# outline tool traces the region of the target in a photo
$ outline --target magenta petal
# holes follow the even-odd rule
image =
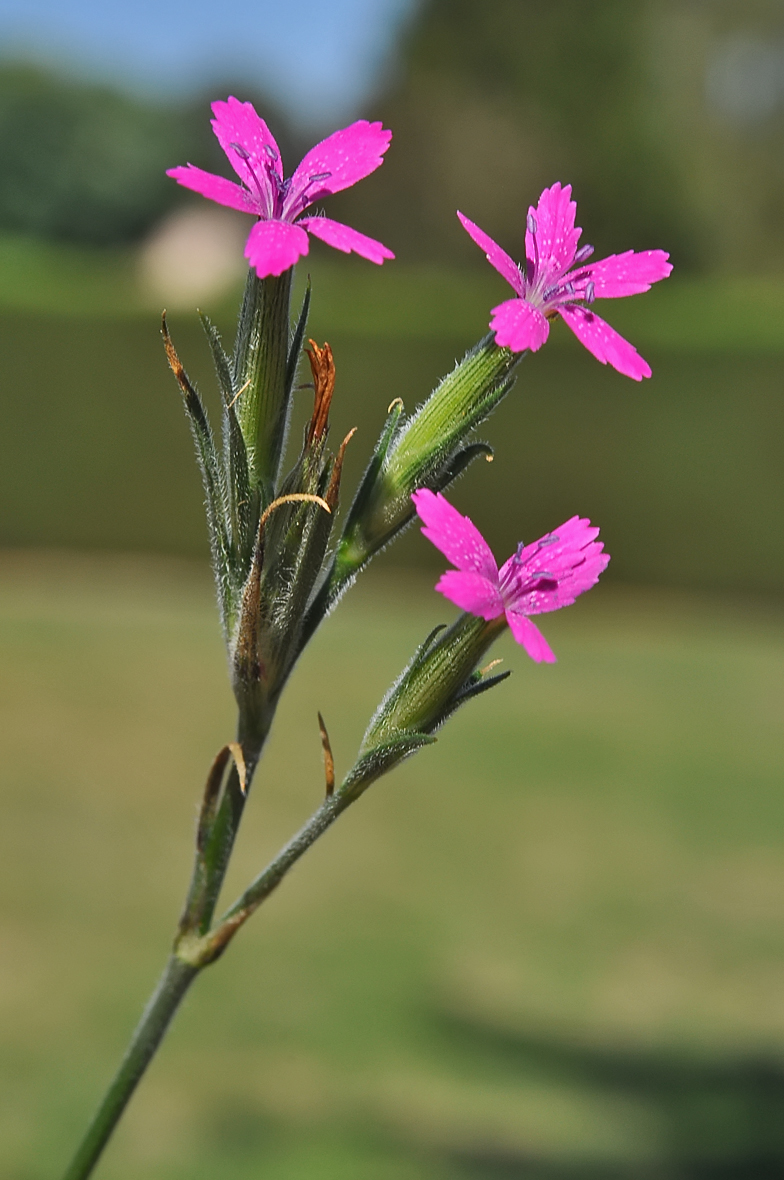
[[[559,585],[559,598],[558,607],[565,606],[572,604],[578,596],[596,584],[601,574],[610,562],[610,556],[603,551],[603,545],[599,543],[593,543],[584,550],[584,560],[571,571]]]
[[[603,543],[596,541],[599,531],[588,519],[573,516],[557,529],[518,551],[501,567],[500,576],[506,608],[527,616],[552,611],[573,603],[579,595],[594,585],[609,562],[609,556],[603,552]]]
[[[602,363],[608,363],[618,371],[638,381],[651,375],[651,368],[632,345],[597,315],[584,307],[574,306],[562,306],[557,309],[567,324],[585,347]]]
[[[295,264],[300,256],[308,255],[309,243],[307,233],[298,226],[280,221],[259,221],[252,228],[246,246],[245,255],[260,278],[281,274]]]
[[[591,525],[589,519],[573,516],[563,524],[536,541],[526,546],[517,554],[504,564],[501,571],[502,576],[516,568],[525,571],[528,576],[545,569],[558,575],[572,567],[585,547],[596,540],[599,534],[599,528]]]
[[[571,185],[563,187],[557,182],[550,188],[542,191],[536,209],[529,208],[529,224],[532,217],[536,227],[536,245],[529,227],[526,233],[526,254],[529,259],[538,262],[537,269],[538,273],[546,272],[553,276],[561,273],[572,264],[582,230],[575,226],[576,203],[571,200]]]
[[[506,616],[514,639],[523,646],[528,655],[536,662],[556,663],[556,658],[544,637],[535,624],[523,615],[507,608]]]
[[[271,132],[250,102],[242,103],[231,95],[226,102],[218,101],[211,104],[213,113],[212,128],[237,175],[254,194],[261,185],[266,202],[272,200],[272,192],[267,169],[273,169],[282,180],[283,173],[279,148]],[[246,162],[233,147],[236,143],[251,157]],[[271,202],[268,208],[274,208]]]
[[[505,610],[498,586],[479,573],[455,570],[448,570],[441,577],[436,585],[435,589],[460,608],[486,620],[500,616]]]
[[[594,294],[596,298],[610,298],[623,297],[644,292],[650,289],[651,284],[667,277],[671,272],[672,266],[668,261],[669,255],[661,250],[654,250],[637,253],[631,250],[622,254],[610,256],[584,268],[587,273],[585,283],[591,281],[594,286]]]
[[[484,251],[489,262],[515,291],[521,297],[524,290],[524,282],[519,268],[512,258],[479,227],[457,210],[457,215],[465,230],[477,245]]]
[[[418,514],[426,526],[421,531],[459,570],[476,572],[497,585],[498,581],[498,570],[492,552],[480,532],[469,518],[459,513],[440,493],[436,494],[426,488],[412,493],[412,499]]]
[[[547,339],[549,334],[549,324],[542,312],[523,299],[517,298],[505,302],[492,309],[491,330],[495,331],[496,343],[501,347],[507,347],[516,352],[521,352],[527,349],[537,351]]]
[[[392,137],[391,131],[384,129],[381,122],[370,123],[361,119],[348,127],[334,133],[312,148],[304,157],[292,176],[284,208],[284,216],[295,216],[316,200],[351,186],[378,168],[381,164]]]
[[[394,258],[393,252],[379,242],[339,222],[323,217],[302,218],[297,224],[305,228],[312,234],[331,246],[346,253],[354,252],[379,265],[385,260]]]
[[[166,175],[176,180],[180,185],[198,192],[205,197],[218,203],[243,212],[255,214],[259,214],[259,205],[247,191],[239,185],[227,179],[208,172],[189,164],[168,170]]]

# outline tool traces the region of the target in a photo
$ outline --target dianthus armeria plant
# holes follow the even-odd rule
[[[520,266],[462,213],[462,224],[513,289],[515,297],[493,309],[489,330],[410,416],[396,397],[346,513],[339,514],[344,453],[354,431],[331,449],[328,418],[337,380],[332,350],[306,338],[310,287],[294,316],[290,307],[293,266],[309,250],[309,235],[378,264],[394,257],[386,245],[312,210],[315,203],[363,179],[381,165],[392,135],[379,124],[359,120],[313,147],[287,180],[272,132],[250,104],[231,99],[213,104],[213,129],[240,183],[186,165],[169,171],[176,182],[253,217],[246,248],[249,270],[233,349],[228,353],[214,325],[204,319],[222,402],[220,439],[162,321],[166,356],[180,389],[203,480],[212,558],[232,686],[238,709],[237,730],[217,754],[207,774],[196,832],[193,871],[167,964],[109,1088],[66,1174],[66,1180],[82,1180],[91,1173],[185,994],[199,973],[220,957],[236,934],[316,840],[381,777],[434,740],[436,732],[460,706],[507,678],[481,662],[506,627],[535,663],[552,663],[556,657],[531,617],[565,607],[595,584],[609,561],[592,523],[575,515],[535,542],[521,545],[500,567],[477,527],[442,494],[475,458],[492,453],[473,433],[511,390],[522,357],[546,342],[551,321],[560,315],[595,357],[637,380],[651,373],[644,359],[593,311],[593,300],[639,293],[670,272],[666,254],[658,250],[618,255],[590,264],[590,247],[580,247],[571,189],[554,183],[527,212],[526,261]],[[424,533],[452,565],[435,587],[462,612],[447,626],[436,627],[422,642],[372,716],[353,765],[338,785],[325,723],[319,718],[326,774],[324,798],[311,817],[226,910],[218,909],[222,886],[256,770],[287,680],[309,639],[372,558],[418,516]],[[294,390],[305,355],[312,375],[313,411],[296,455],[287,467],[285,446]]]

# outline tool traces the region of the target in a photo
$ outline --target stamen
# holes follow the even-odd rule
[[[291,217],[297,216],[320,195],[316,193],[312,198],[308,193],[313,185],[325,180],[332,176],[332,172],[326,171],[321,173],[311,175],[307,183],[301,186],[295,193],[289,204],[289,182],[286,182],[281,194],[287,199],[287,215]]]
[[[529,212],[527,219],[527,228],[532,237],[533,242],[534,260],[526,259],[528,280],[530,285],[534,282],[539,266],[540,261],[537,237],[538,226],[535,216]]]
[[[584,296],[585,302],[590,305],[595,300],[595,284],[591,279],[587,285]]]
[[[570,282],[563,284],[556,284],[546,289],[542,296],[543,301],[547,302],[555,296],[565,294],[571,296],[575,294],[574,285]]]
[[[278,161],[278,154],[273,147],[269,144],[265,144],[264,147],[265,151],[270,158],[274,161]]]
[[[258,195],[261,201],[267,203],[267,216],[272,217],[274,210],[269,207],[269,200],[263,189],[251,163],[251,155],[248,150],[238,143],[232,142],[230,146],[243,161],[246,165],[252,177],[257,189]]]
[[[559,542],[559,535],[555,534],[551,534],[539,541],[538,547],[541,549],[545,547]]]
[[[577,251],[574,258],[574,263],[578,264],[578,265],[587,260],[594,252],[594,246],[586,244]]]

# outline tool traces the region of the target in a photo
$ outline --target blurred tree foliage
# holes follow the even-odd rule
[[[163,172],[188,136],[181,117],[164,118],[158,109],[100,87],[54,77],[35,67],[6,66],[0,73],[0,155],[4,163],[0,176],[0,228],[96,245],[119,242],[135,237],[149,226],[171,203],[172,193]]]
[[[590,240],[601,251],[667,246],[680,267],[746,270],[784,266],[784,9],[778,0],[512,0],[426,0],[400,45],[397,72],[377,101],[374,113],[394,128],[395,140],[384,169],[384,181],[339,197],[346,216],[364,201],[362,228],[383,238],[403,257],[469,261],[477,252],[457,224],[455,209],[460,208],[520,258],[523,247],[525,211],[545,185],[571,181]],[[760,86],[754,51],[768,70],[768,103],[736,119],[720,90],[740,93]],[[776,55],[781,52],[781,92],[773,93]],[[734,46],[752,46],[742,61]]]
[[[145,101],[82,80],[59,77],[35,66],[11,64],[0,67],[0,230],[94,245],[118,244],[138,238],[174,204],[188,198],[164,173],[168,167],[188,161],[226,173],[226,162],[210,131],[208,97],[181,103]],[[262,97],[258,105],[271,117],[287,151],[291,137],[279,115],[269,115],[270,103]]]
[[[784,8],[778,0],[421,0],[378,95],[361,113],[384,119],[396,135],[382,171],[330,201],[329,212],[388,242],[401,258],[479,264],[480,256],[454,217],[459,207],[519,257],[523,248],[525,211],[544,186],[558,179],[573,184],[583,224],[598,251],[667,247],[679,267],[744,273],[784,270]],[[292,127],[270,98],[245,86],[213,85],[209,93],[181,103],[144,101],[96,85],[52,76],[34,67],[0,66],[0,229],[88,243],[109,244],[138,238],[174,203],[194,199],[165,178],[165,168],[186,160],[228,176],[230,170],[209,129],[209,99],[231,93],[254,102],[274,130],[289,165],[313,139]]]

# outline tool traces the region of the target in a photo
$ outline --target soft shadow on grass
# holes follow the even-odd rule
[[[574,607],[543,622],[560,663],[537,668],[506,637],[496,650],[515,671],[510,681],[457,716],[431,748],[376,786],[307,857],[223,959],[199,980],[101,1167],[106,1180],[360,1179],[435,1180],[467,1176],[762,1178],[782,1154],[768,1114],[779,1101],[784,1039],[781,713],[784,702],[784,617],[776,603],[600,587]],[[2,884],[0,1155],[11,1180],[43,1180],[58,1174],[114,1066],[167,951],[189,867],[195,810],[209,759],[232,732],[233,718],[209,577],[200,565],[125,558],[5,554],[0,565]],[[290,684],[249,808],[227,894],[234,893],[316,805],[323,788],[316,709],[325,712],[340,772],[348,768],[370,711],[426,631],[452,614],[424,580],[395,576],[379,564],[329,619]]]
[[[650,1128],[657,1130],[658,1150],[625,1160],[609,1157],[558,1158],[532,1149],[515,1152],[489,1147],[446,1151],[447,1157],[464,1177],[490,1180],[631,1180],[636,1177],[669,1178],[680,1180],[773,1180],[784,1173],[784,1058],[761,1047],[750,1053],[696,1054],[677,1046],[634,1046],[627,1044],[604,1044],[506,1028],[454,1012],[441,1015],[444,1036],[451,1052],[458,1048],[487,1069],[490,1062],[506,1074],[508,1084],[536,1078],[541,1085],[587,1089],[644,1113]]]

